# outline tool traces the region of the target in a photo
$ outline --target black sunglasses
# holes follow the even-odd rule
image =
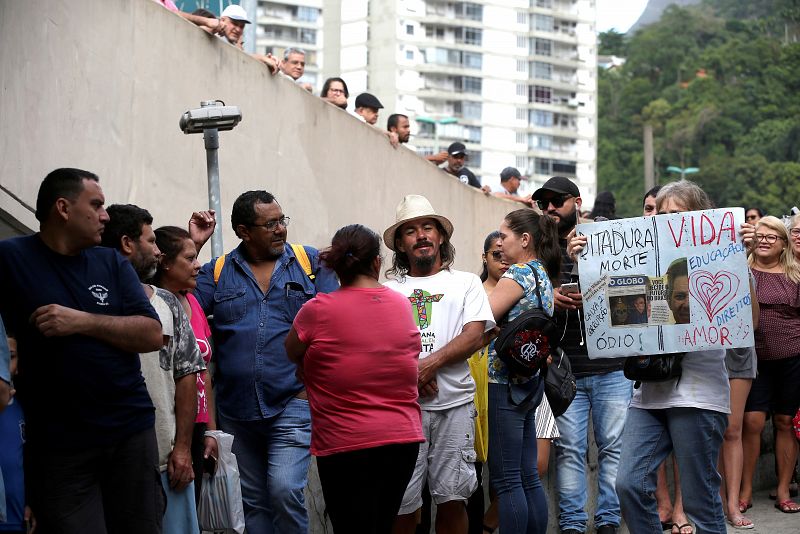
[[[551,203],[556,209],[561,208],[568,199],[573,198],[570,194],[557,197],[553,197],[536,201],[539,209],[543,211],[546,210]]]

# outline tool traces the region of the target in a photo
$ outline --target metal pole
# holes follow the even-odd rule
[[[219,218],[221,215],[221,200],[219,174],[219,163],[218,159],[219,139],[218,130],[215,128],[204,129],[204,141],[207,158],[208,190],[209,208],[214,210]],[[217,224],[211,237],[212,257],[218,257],[223,255],[223,250],[222,229],[220,224]],[[200,104],[203,107],[216,105],[216,101],[205,101]]]
[[[435,153],[437,154],[440,152],[439,137],[438,122],[434,120],[433,125],[434,129],[435,147]]]
[[[651,124],[645,124],[643,134],[644,156],[644,173],[645,193],[655,186],[654,163],[653,136],[653,128]]]

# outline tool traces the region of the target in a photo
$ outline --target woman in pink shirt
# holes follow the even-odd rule
[[[420,442],[424,441],[417,390],[418,360],[421,346],[419,330],[414,322],[408,300],[398,293],[381,285],[378,281],[381,266],[380,239],[376,233],[361,225],[350,225],[337,231],[330,247],[321,253],[320,259],[337,273],[342,287],[331,294],[319,294],[301,308],[286,339],[287,355],[295,363],[307,389],[312,419],[311,453],[316,456],[327,511],[336,532],[389,533],[414,469]]]
[[[162,256],[154,281],[156,285],[173,293],[181,303],[189,319],[203,358],[208,368],[212,353],[211,331],[204,313],[197,300],[190,292],[195,286],[200,267],[197,257],[196,247],[186,230],[173,226],[165,226],[155,230],[157,244]],[[205,437],[205,430],[217,430],[213,406],[213,393],[208,371],[197,373],[198,404],[191,449],[193,467],[195,474],[195,485],[196,501],[199,500],[202,482],[203,460],[212,457],[218,457],[216,440],[211,437]]]

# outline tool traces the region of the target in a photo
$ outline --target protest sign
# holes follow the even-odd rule
[[[587,237],[587,242],[578,259],[589,358],[601,358],[657,354],[754,346],[746,249],[737,231],[744,220],[744,209],[726,208],[618,220],[577,225],[576,233]]]

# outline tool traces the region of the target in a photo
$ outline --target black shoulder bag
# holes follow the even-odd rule
[[[675,354],[657,355],[648,355],[627,357],[624,364],[624,376],[630,380],[635,381],[634,388],[638,389],[642,382],[663,382],[678,378],[678,382],[682,374],[682,360],[686,353],[673,353]]]

